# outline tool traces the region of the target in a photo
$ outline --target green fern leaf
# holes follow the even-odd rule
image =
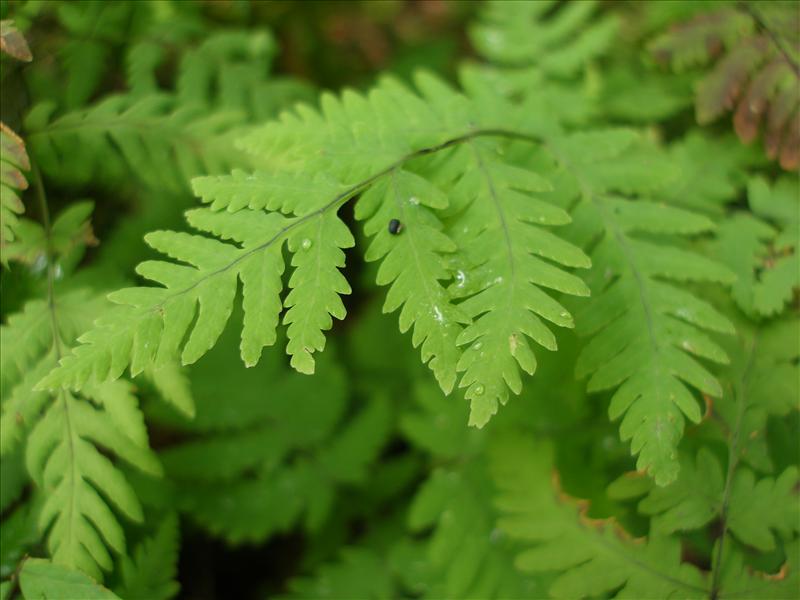
[[[464,329],[457,340],[460,345],[468,345],[460,359],[457,368],[464,373],[458,386],[467,388],[465,395],[471,402],[470,424],[483,426],[507,399],[509,389],[519,395],[522,385],[519,369],[532,375],[536,368],[536,360],[528,342],[528,338],[550,350],[556,350],[555,338],[539,317],[563,327],[573,327],[572,317],[564,307],[542,291],[542,287],[571,295],[588,296],[590,291],[581,280],[551,263],[584,268],[590,267],[590,260],[580,249],[548,232],[543,227],[570,223],[570,216],[560,208],[537,198],[535,194],[551,190],[550,184],[533,172],[499,162],[496,148],[476,142],[469,148],[461,148],[453,158],[460,173],[453,193],[461,210],[448,229],[457,245],[462,249],[465,266],[451,290],[455,297],[464,299],[458,306],[474,321]]]
[[[565,5],[559,10],[554,10],[556,3],[548,1],[520,2],[505,0],[495,0],[486,4],[481,22],[471,29],[471,37],[479,52],[494,63],[521,66],[535,65],[549,75],[559,77],[574,75],[591,59],[607,50],[613,40],[619,25],[613,15],[596,18],[597,3],[588,1]]]
[[[404,558],[398,565],[402,572],[410,574],[414,570],[405,563],[409,558],[425,565],[429,580],[425,584],[425,598],[517,598],[540,597],[545,591],[536,577],[520,573],[512,567],[512,547],[507,536],[494,526],[495,512],[487,495],[491,489],[482,463],[459,469],[436,469],[418,491],[411,504],[408,519],[408,527],[417,536],[433,527],[432,533],[419,553],[410,548],[399,555]]]
[[[435,249],[426,251],[435,271],[421,277],[431,289],[411,320],[401,312],[402,329],[425,320],[414,339],[447,391],[453,386],[453,371],[464,371],[460,384],[475,407],[470,422],[482,426],[507,398],[507,385],[518,394],[521,384],[517,365],[532,373],[536,363],[525,336],[554,349],[553,337],[535,314],[567,327],[572,322],[567,311],[538,288],[542,286],[573,294],[588,293],[580,280],[545,261],[571,266],[589,266],[588,258],[579,250],[539,227],[569,222],[567,213],[532,196],[550,185],[532,171],[505,164],[502,145],[472,138],[484,136],[521,136],[512,132],[477,129],[469,100],[429,75],[417,78],[423,99],[393,80],[385,80],[366,98],[352,92],[322,98],[322,115],[303,106],[248,136],[241,144],[261,160],[279,165],[287,172],[200,178],[193,185],[213,209],[189,211],[190,225],[221,238],[235,240],[241,247],[187,234],[157,232],[146,237],[151,246],[195,268],[146,261],[138,271],[166,288],[136,288],[113,293],[112,301],[130,306],[110,315],[80,341],[85,343],[42,383],[42,387],[81,386],[92,376],[99,381],[119,376],[130,360],[133,374],[176,354],[188,328],[192,332],[181,353],[184,364],[195,361],[212,346],[230,314],[238,276],[243,282],[245,311],[242,354],[247,365],[257,362],[261,347],[273,343],[280,304],[281,246],[286,239],[294,267],[284,305],[292,365],[301,372],[313,372],[313,353],[324,348],[324,331],[332,326],[332,317],[344,318],[344,307],[339,296],[351,290],[338,269],[345,263],[341,249],[353,245],[352,235],[335,214],[339,206],[361,192],[363,206],[373,203],[396,169],[419,158],[421,172],[433,167],[449,174],[458,204],[448,230],[459,247],[472,242],[492,249],[488,261],[474,252],[463,257],[463,275],[471,284],[441,291],[447,273],[441,253],[453,247],[440,236]],[[403,184],[425,190],[426,202],[445,207],[417,170],[402,174]],[[409,215],[402,240],[418,239],[429,230]],[[386,306],[409,306],[407,290],[398,299],[397,275]],[[422,159],[439,151],[447,155],[444,165]],[[483,362],[477,349],[483,342],[494,360]],[[480,316],[480,320],[459,334],[459,325]],[[464,354],[452,346],[473,343]],[[381,249],[387,265],[397,258]],[[459,306],[447,302],[447,295],[457,295]],[[191,323],[197,303],[201,306],[196,324]],[[491,224],[482,235],[483,220]],[[377,231],[377,219],[367,229]],[[302,172],[292,171],[302,161]],[[449,147],[464,146],[448,154]],[[279,217],[274,210],[293,216]]]
[[[142,518],[141,507],[132,489],[108,458],[101,454],[93,444],[99,444],[141,470],[154,475],[160,474],[160,465],[153,454],[117,428],[110,416],[65,392],[61,393],[29,435],[26,461],[30,474],[47,495],[39,520],[41,531],[49,530],[48,543],[54,562],[82,570],[100,579],[100,568],[110,570],[113,564],[105,545],[120,553],[124,551],[124,533],[116,517],[98,491],[128,518],[136,521]]]
[[[608,413],[613,420],[624,415],[620,429],[623,440],[631,439],[632,452],[639,455],[636,468],[650,472],[660,486],[674,481],[678,471],[676,447],[683,432],[685,418],[697,423],[701,416],[700,407],[686,384],[717,398],[723,393],[718,381],[692,355],[719,363],[728,362],[725,352],[702,331],[733,333],[733,325],[709,304],[675,285],[687,281],[731,282],[735,276],[716,262],[667,244],[671,236],[686,236],[712,230],[713,224],[708,218],[677,208],[643,200],[633,201],[614,193],[621,186],[636,192],[639,185],[633,177],[621,183],[604,168],[611,157],[620,166],[627,162],[625,151],[633,139],[620,132],[614,144],[607,134],[578,135],[556,150],[556,155],[576,175],[575,190],[582,190],[583,199],[573,212],[575,238],[593,246],[592,258],[595,268],[589,278],[595,297],[577,316],[578,334],[590,337],[577,362],[576,373],[580,378],[589,375],[588,391],[615,390]],[[581,145],[596,148],[589,153]],[[643,182],[646,190],[653,184]]]
[[[776,478],[755,479],[754,473],[748,469],[740,468],[736,473],[733,480],[727,509],[726,524],[735,537],[744,543],[765,552],[776,548],[772,530],[780,532],[785,539],[790,539],[793,531],[800,530],[800,515],[793,489],[798,484],[798,473],[796,468],[789,468]],[[670,533],[679,530],[690,530],[700,528],[719,516],[723,506],[724,479],[722,467],[712,453],[701,449],[695,465],[690,462],[683,464],[678,480],[664,488],[654,488],[639,505],[641,513],[658,516],[653,521],[655,530]]]
[[[31,109],[26,119],[30,149],[43,171],[51,178],[73,184],[95,181],[114,183],[133,175],[152,187],[179,191],[185,190],[189,179],[196,175],[227,171],[233,164],[237,155],[227,132],[241,120],[241,115],[231,112],[218,112],[210,115],[196,104],[181,105],[169,94],[157,93],[143,97],[112,96],[87,109],[77,110],[50,120],[54,105],[42,104]],[[239,156],[238,164],[242,164],[244,157]]]
[[[680,542],[675,538],[654,536],[644,544],[630,538],[614,522],[594,521],[585,516],[585,507],[572,502],[552,486],[552,451],[546,444],[538,444],[520,436],[508,436],[498,441],[491,454],[493,477],[500,490],[496,505],[506,516],[500,519],[499,528],[510,536],[533,546],[516,557],[515,565],[521,570],[532,573],[554,571],[558,574],[549,590],[551,596],[559,598],[586,597],[619,589],[618,596],[631,598],[708,597],[705,583],[696,567],[681,562]]]
[[[797,250],[800,245],[800,206],[798,202],[800,191],[797,181],[786,178],[778,180],[772,190],[763,179],[752,179],[748,185],[748,196],[752,213],[735,215],[721,224],[711,252],[737,273],[738,278],[732,288],[733,297],[740,308],[748,314],[763,317],[778,315],[791,300],[796,289],[800,288],[800,261]],[[778,228],[769,225],[773,222]]]
[[[442,210],[448,207],[448,200],[441,191],[423,178],[407,171],[399,170],[389,175],[387,179],[373,187],[361,197],[356,207],[356,219],[365,220],[365,233],[374,238],[365,255],[367,261],[383,260],[377,274],[377,284],[391,286],[384,305],[385,313],[400,309],[400,331],[404,332],[414,326],[412,342],[415,347],[421,345],[423,363],[428,363],[445,393],[450,393],[456,380],[456,366],[460,355],[456,341],[463,325],[470,321],[452,301],[441,281],[452,279],[444,257],[455,252],[456,246],[442,231],[442,225],[432,209]],[[394,217],[398,220],[402,229],[394,236],[388,229],[388,225]]]
[[[179,543],[179,527],[176,515],[170,514],[163,518],[156,528],[153,535],[145,539],[136,548],[132,559],[124,555],[121,567],[122,584],[115,591],[122,598],[133,600],[168,600],[177,594],[180,587],[176,580]]]

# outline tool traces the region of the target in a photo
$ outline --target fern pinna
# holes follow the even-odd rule
[[[220,15],[190,3],[50,4],[18,11],[19,30],[3,22],[3,47],[23,48],[19,31],[59,32],[52,59],[11,74],[26,88],[25,109],[2,125],[2,220],[3,304],[0,429],[2,538],[0,598],[166,598],[217,593],[295,598],[794,598],[800,590],[798,263],[800,192],[796,175],[796,16],[787,3],[569,3],[496,0],[481,5],[466,27],[476,58],[462,61],[454,79],[427,68],[380,75],[376,83],[317,94],[301,81],[268,73],[281,41],[293,53],[291,26],[274,38],[262,26],[271,5]],[[213,561],[238,561],[252,552],[282,573],[251,573],[220,583],[202,553],[222,546]],[[705,126],[730,109],[739,141],[723,125]],[[184,576],[201,563],[210,578]],[[746,144],[764,131],[764,147]]]

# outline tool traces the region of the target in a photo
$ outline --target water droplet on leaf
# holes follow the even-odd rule
[[[308,250],[312,247],[313,243],[309,238],[306,238],[302,240],[301,244],[301,248],[304,250]]]

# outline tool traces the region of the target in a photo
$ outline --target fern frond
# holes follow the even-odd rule
[[[22,172],[30,170],[30,161],[23,140],[2,122],[0,122],[0,246],[3,250],[2,262],[6,265],[5,250],[5,245],[15,239],[15,231],[18,226],[18,215],[24,213],[24,207],[19,197],[19,192],[28,188],[28,182]]]
[[[124,551],[124,532],[103,497],[108,498],[121,513],[136,522],[142,518],[141,508],[135,493],[109,459],[99,452],[95,444],[103,447],[144,472],[154,475],[160,474],[161,468],[155,455],[145,446],[141,446],[117,427],[108,413],[97,409],[65,392],[59,392],[59,396],[29,435],[26,462],[32,477],[47,495],[39,520],[39,526],[44,531],[49,529],[48,546],[55,562],[79,569],[100,578],[100,568],[109,570],[114,566],[105,545],[120,553]]]
[[[577,361],[576,373],[580,378],[589,375],[588,391],[614,390],[608,414],[613,419],[623,417],[620,429],[623,440],[631,439],[631,452],[639,455],[636,468],[650,472],[660,486],[675,480],[678,470],[676,448],[683,431],[685,418],[697,423],[701,418],[700,406],[686,384],[717,398],[723,393],[717,380],[694,357],[726,364],[727,354],[702,331],[733,333],[733,325],[709,304],[677,286],[686,281],[730,283],[735,276],[720,264],[675,246],[674,236],[689,236],[714,229],[710,219],[684,210],[649,201],[628,199],[615,192],[639,189],[635,177],[615,178],[613,170],[605,168],[613,156],[618,169],[631,155],[631,138],[620,132],[611,138],[608,134],[578,134],[556,149],[556,155],[575,175],[574,190],[581,190],[583,198],[573,213],[576,236],[593,248],[591,254],[595,268],[588,279],[595,297],[576,318],[580,335],[591,336]],[[585,151],[587,146],[596,148],[593,153]]]
[[[778,180],[772,188],[761,178],[751,180],[748,185],[748,196],[751,213],[735,215],[720,225],[711,252],[736,272],[738,278],[732,288],[732,295],[739,307],[747,314],[759,317],[766,317],[780,314],[793,297],[795,290],[800,288],[800,258],[797,250],[800,245],[800,187],[796,181],[786,178]]]
[[[593,58],[602,53],[610,46],[618,27],[617,19],[612,15],[596,18],[596,2],[582,2],[565,5],[558,10],[554,1],[521,2],[510,0],[493,0],[485,5],[481,21],[471,29],[471,37],[479,52],[495,64],[514,66],[527,66],[534,65],[550,76],[561,77],[574,75]]]
[[[442,225],[433,209],[447,209],[448,200],[442,192],[428,181],[413,173],[401,169],[391,173],[387,179],[375,185],[360,198],[356,206],[356,219],[365,220],[365,233],[374,238],[365,254],[366,261],[383,260],[377,274],[377,284],[391,286],[384,305],[383,312],[391,312],[400,308],[400,331],[404,332],[413,326],[412,345],[421,347],[422,361],[430,366],[445,393],[450,393],[457,378],[456,368],[459,358],[457,339],[462,327],[469,319],[458,306],[454,304],[442,282],[452,278],[444,256],[456,252],[456,245],[442,230]],[[402,228],[397,234],[391,234],[387,225],[394,218],[398,219]]]
[[[193,331],[181,353],[184,364],[195,361],[212,346],[230,314],[238,277],[243,280],[245,312],[242,355],[247,365],[257,362],[261,348],[274,342],[280,304],[281,246],[286,239],[294,268],[284,306],[292,365],[301,372],[313,372],[313,353],[324,348],[323,332],[332,325],[331,317],[344,318],[344,308],[339,297],[351,289],[338,270],[345,263],[341,249],[353,245],[352,236],[335,213],[341,205],[359,194],[370,204],[399,171],[433,205],[444,207],[428,180],[438,171],[459,198],[450,232],[458,245],[475,242],[489,255],[465,254],[463,276],[471,283],[447,291],[463,300],[458,307],[447,303],[440,282],[448,276],[438,255],[453,247],[441,238],[426,254],[442,266],[422,278],[430,288],[411,320],[401,312],[401,327],[422,323],[413,343],[423,345],[423,358],[433,368],[446,391],[454,384],[454,370],[465,371],[460,384],[475,407],[470,422],[482,426],[507,398],[507,386],[518,394],[521,384],[518,367],[533,373],[535,362],[525,335],[553,349],[552,336],[535,314],[566,327],[572,323],[566,310],[538,288],[542,286],[573,294],[587,294],[582,281],[545,261],[571,266],[588,266],[588,258],[578,249],[539,227],[569,222],[566,212],[532,196],[550,185],[534,172],[508,164],[502,158],[504,138],[534,140],[526,135],[492,128],[480,129],[480,114],[466,98],[431,76],[418,77],[421,98],[393,80],[385,80],[366,97],[347,91],[341,97],[323,96],[321,114],[303,106],[251,134],[241,144],[260,161],[282,165],[282,172],[199,178],[193,185],[213,209],[188,212],[190,225],[221,238],[236,240],[240,247],[197,236],[160,232],[146,237],[151,246],[195,268],[164,263],[143,262],[138,273],[165,286],[161,288],[136,288],[113,293],[111,300],[126,305],[82,339],[83,343],[41,386],[82,386],[92,374],[98,380],[118,377],[130,361],[134,375],[151,363],[175,355],[188,328]],[[410,215],[403,234],[389,241],[402,244],[430,230]],[[398,300],[392,287],[387,306],[408,305],[409,291]],[[459,324],[480,316],[480,320],[458,335]],[[483,362],[478,349],[483,343],[494,360]],[[463,355],[451,346],[454,338],[457,345],[474,344]],[[436,153],[443,153],[445,167],[433,160]],[[192,323],[196,303],[201,307],[197,323]],[[386,248],[385,261],[397,260]]]
[[[157,526],[152,536],[145,539],[136,547],[132,558],[123,556],[121,568],[121,585],[114,590],[122,598],[133,600],[168,600],[178,593],[180,587],[176,580],[180,536],[177,516],[173,513],[165,516]]]
[[[26,119],[30,149],[44,172],[52,179],[78,185],[90,181],[116,182],[130,174],[152,187],[183,191],[189,178],[197,175],[226,171],[237,162],[241,164],[244,159],[238,156],[227,133],[242,119],[239,113],[221,111],[209,114],[196,104],[181,105],[169,94],[157,93],[148,96],[136,97],[121,95],[108,97],[92,107],[71,112],[52,120],[53,104],[40,104],[32,109]]]
[[[496,515],[488,496],[491,488],[482,463],[459,469],[436,469],[416,493],[409,510],[408,523],[410,530],[417,535],[432,528],[432,534],[418,553],[410,549],[400,554],[405,560],[398,565],[403,573],[413,572],[412,568],[403,562],[410,559],[426,565],[429,576],[424,587],[424,598],[520,598],[541,597],[544,591],[536,577],[518,572],[511,564],[513,550],[506,534],[493,526]]]
[[[28,431],[37,421],[42,409],[51,397],[48,393],[34,389],[37,382],[57,364],[57,354],[55,350],[56,336],[60,343],[67,340],[71,341],[90,326],[92,320],[105,304],[104,300],[85,289],[78,289],[58,295],[52,306],[45,300],[32,300],[24,306],[22,312],[11,315],[7,323],[0,328],[0,398],[2,405],[0,416],[0,455],[4,455],[14,449]],[[56,320],[58,331],[54,333],[53,311],[58,315]]]
[[[497,147],[475,141],[452,156],[458,176],[452,194],[456,199],[458,212],[447,229],[461,250],[464,267],[451,289],[454,296],[463,300],[458,307],[473,320],[456,339],[460,345],[467,345],[456,368],[464,373],[458,386],[467,388],[465,395],[471,402],[470,424],[483,426],[508,398],[508,389],[519,395],[522,385],[520,370],[532,375],[536,368],[536,359],[529,345],[528,338],[551,351],[556,349],[555,337],[541,319],[562,327],[573,327],[572,317],[564,307],[541,289],[546,288],[571,295],[588,296],[590,291],[579,278],[564,271],[560,266],[586,268],[590,266],[590,259],[578,248],[547,231],[544,227],[568,224],[572,219],[565,211],[540,199],[536,195],[552,189],[547,181],[533,172],[500,162]]]
[[[352,245],[352,239],[345,225],[333,213],[291,219],[272,213],[213,213],[204,208],[187,212],[190,223],[196,227],[242,244],[238,246],[197,235],[165,231],[150,233],[145,239],[152,247],[188,265],[179,265],[162,261],[147,261],[138,267],[139,274],[165,286],[130,288],[113,293],[109,299],[124,306],[97,323],[98,327],[80,340],[85,344],[63,360],[62,367],[41,384],[46,387],[69,385],[79,389],[91,377],[98,381],[117,378],[130,362],[132,374],[138,374],[151,364],[163,365],[177,357],[187,330],[192,332],[180,353],[183,364],[194,363],[213,346],[231,315],[238,279],[243,282],[245,318],[242,333],[241,354],[247,366],[257,363],[263,347],[274,343],[280,309],[281,275],[284,268],[281,247],[287,231],[295,269],[288,286],[293,290],[285,300],[289,339],[287,349],[293,356],[293,366],[305,372],[313,372],[312,352],[325,346],[321,331],[331,327],[330,315],[343,317],[343,307],[337,293],[348,293],[349,288],[337,269],[344,263],[340,248]],[[193,322],[198,304],[198,319]]]
[[[107,458],[100,454],[93,444],[100,444],[146,472],[157,474],[161,471],[157,461],[146,447],[141,447],[119,430],[108,415],[63,392],[34,429],[29,438],[27,458],[28,468],[35,480],[48,494],[39,522],[41,530],[50,529],[49,546],[55,562],[77,568],[99,576],[98,566],[107,570],[112,567],[111,559],[103,542],[119,553],[124,550],[124,534],[114,515],[99,494],[99,489],[127,518],[141,520],[141,508],[133,491]]]
[[[500,491],[496,502],[500,512],[506,514],[498,522],[499,528],[513,538],[531,546],[516,557],[515,565],[524,572],[533,573],[555,571],[556,577],[549,589],[550,596],[561,598],[586,597],[619,589],[618,596],[633,598],[706,598],[707,592],[704,579],[694,566],[682,562],[679,539],[655,535],[645,542],[633,539],[611,520],[592,520],[586,514],[586,507],[565,496],[559,489],[552,472],[553,451],[548,445],[534,442],[520,435],[511,435],[498,440],[491,453],[493,478]]]
[[[776,548],[772,530],[778,531],[784,539],[791,539],[793,531],[800,531],[800,511],[793,490],[799,480],[797,468],[789,468],[776,478],[762,478],[757,480],[753,472],[748,469],[742,468],[737,470],[733,480],[727,507],[726,525],[733,535],[743,543],[765,552]],[[718,517],[723,509],[724,474],[719,462],[710,451],[703,449],[698,453],[696,463],[689,461],[683,462],[679,478],[666,488],[654,488],[639,505],[639,509],[643,514],[654,515],[653,526],[655,531],[670,533],[675,531],[697,529],[706,525],[713,519]]]

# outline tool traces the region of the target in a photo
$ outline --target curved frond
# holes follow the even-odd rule
[[[156,475],[160,474],[160,466],[154,454],[118,428],[107,411],[99,410],[62,391],[31,433],[28,440],[26,461],[29,472],[47,496],[39,517],[39,528],[48,532],[48,545],[54,562],[82,570],[100,579],[100,569],[111,570],[113,563],[106,546],[119,553],[123,552],[125,546],[123,529],[109,506],[109,502],[127,518],[136,521],[142,518],[141,506],[133,490],[110,460],[98,451],[97,444],[145,472]]]
[[[685,419],[698,423],[702,410],[689,386],[716,398],[723,392],[716,378],[696,359],[700,358],[723,364],[729,361],[724,351],[706,332],[733,333],[733,325],[708,303],[683,288],[685,282],[731,283],[735,276],[723,266],[678,246],[681,237],[710,231],[715,226],[707,217],[644,199],[631,200],[618,192],[638,191],[636,178],[617,179],[607,166],[612,158],[617,165],[624,165],[627,156],[644,154],[639,150],[631,153],[633,138],[618,135],[618,145],[601,146],[601,135],[581,134],[557,145],[556,156],[574,173],[573,194],[583,197],[573,212],[575,235],[590,248],[594,268],[589,278],[594,297],[576,317],[579,335],[589,337],[575,367],[578,377],[589,376],[588,391],[614,390],[608,414],[613,419],[623,417],[620,428],[623,440],[631,440],[631,451],[639,456],[636,467],[651,473],[660,486],[673,481],[678,473],[677,446],[683,432]],[[651,156],[653,170],[659,168],[658,154]],[[594,160],[586,145],[596,147]]]
[[[529,547],[516,557],[515,565],[522,571],[532,573],[555,571],[556,577],[549,589],[550,596],[561,598],[583,597],[619,590],[616,595],[623,598],[707,598],[706,583],[697,568],[682,561],[679,539],[655,535],[647,541],[633,539],[611,520],[593,520],[586,515],[586,505],[566,497],[559,489],[552,472],[553,453],[551,448],[518,435],[501,438],[492,450],[492,465],[493,477],[500,491],[496,502],[500,512],[505,514],[497,524],[501,530]]]

